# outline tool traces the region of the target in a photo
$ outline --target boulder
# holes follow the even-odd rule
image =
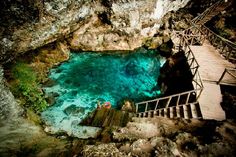
[[[121,109],[122,111],[135,112],[135,107],[134,103],[128,100],[124,100],[124,102]]]
[[[150,142],[146,139],[140,139],[134,142],[133,143],[130,147],[131,147],[131,151],[133,156],[151,156],[151,153],[153,150],[154,149]]]

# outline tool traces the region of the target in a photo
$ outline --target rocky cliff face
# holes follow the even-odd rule
[[[3,74],[3,70],[1,66],[0,67],[0,122],[4,121],[2,120],[7,120],[14,119],[18,118],[21,112],[21,110],[14,97],[10,91],[6,86],[5,84],[5,80]]]
[[[73,0],[39,1],[34,5],[30,0],[13,2],[4,0],[1,13],[5,14],[7,18],[1,18],[1,20],[8,19],[8,23],[1,26],[0,32],[2,37],[0,41],[1,50],[0,51],[0,59],[1,63],[6,62],[25,52],[32,50],[59,39],[67,37],[70,33],[74,32],[68,41],[71,43],[71,48],[78,50],[91,50],[95,51],[110,50],[130,50],[141,46],[146,37],[153,37],[164,23],[163,18],[166,13],[170,11],[175,11],[186,5],[189,0],[170,0],[166,1],[162,0],[152,0],[148,1],[142,0],[111,0],[107,1],[101,0],[81,0],[77,1]],[[17,17],[22,17],[26,12],[28,16],[25,18],[14,18],[13,14]],[[160,38],[159,44],[163,41]],[[11,13],[8,18],[8,12]],[[30,13],[29,9],[33,10]]]
[[[111,6],[105,7],[91,18],[86,24],[73,33],[73,37],[69,40],[71,44],[71,49],[82,50],[102,51],[107,50],[132,50],[143,45],[146,38],[153,37],[154,35],[158,36],[157,33],[160,32],[160,28],[166,21],[162,19],[167,12],[178,9],[186,5],[187,1],[168,1],[164,3],[164,1],[156,0],[147,1],[132,1],[123,3],[119,2],[113,3]],[[163,43],[163,38],[160,38],[152,48],[158,46]],[[168,33],[166,33],[166,40],[168,40]]]

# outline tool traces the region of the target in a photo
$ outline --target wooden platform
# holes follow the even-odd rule
[[[117,109],[110,109],[102,108],[100,109],[96,109],[92,115],[91,113],[91,117],[89,117],[82,122],[82,125],[98,127],[107,127],[118,126],[122,127],[126,126],[126,125],[134,115],[134,112],[133,114],[125,111],[115,110]]]
[[[222,108],[220,104],[222,100],[222,96],[221,94],[220,87],[217,83],[219,80],[226,67],[230,68],[234,68],[235,66],[231,63],[226,60],[218,53],[216,49],[207,42],[206,42],[201,46],[191,46],[191,48],[194,54],[196,59],[200,65],[199,70],[200,75],[202,79],[204,87],[203,91],[199,99],[200,106],[204,120],[205,119],[225,120],[225,113]],[[233,79],[228,78],[228,81],[235,81],[234,77]]]
[[[217,82],[220,78],[226,67],[227,68],[233,68],[236,66],[224,59],[225,58],[221,56],[214,47],[207,42],[206,42],[202,45],[204,46],[190,46],[194,54],[196,59],[200,66],[199,70],[201,77],[203,81],[213,82]]]

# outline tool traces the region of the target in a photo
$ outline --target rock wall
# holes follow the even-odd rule
[[[142,46],[147,38],[152,37],[158,33],[165,20],[162,19],[166,13],[173,10],[175,11],[182,7],[186,5],[188,1],[180,1],[178,0],[173,2],[171,1],[155,0],[151,0],[147,3],[146,1],[141,0],[137,1],[130,1],[125,3],[117,2],[113,3],[110,7],[106,7],[98,13],[93,15],[88,22],[72,34],[74,35],[70,38],[69,43],[71,44],[71,48],[77,50],[82,50],[86,51],[90,50],[94,51],[115,50],[133,50],[138,47]],[[162,38],[160,38],[158,43],[155,45],[156,47],[162,44]]]
[[[144,38],[147,37],[153,36],[157,33],[160,26],[164,23],[161,19],[166,13],[172,10],[176,11],[178,9],[185,6],[189,0],[170,0],[166,1],[162,0],[152,0],[148,1],[142,0],[111,0],[107,1],[101,0],[81,0],[77,1],[73,0],[59,0],[53,1],[45,0],[42,5],[39,1],[36,6],[41,14],[35,17],[35,19],[39,18],[39,20],[24,22],[20,24],[10,27],[5,26],[1,27],[0,52],[0,62],[3,63],[7,62],[19,55],[47,44],[59,39],[63,39],[72,32],[76,31],[70,40],[72,48],[78,50],[127,50],[133,49],[141,46]],[[19,1],[19,2],[10,7],[11,12],[20,12],[24,6],[23,2]],[[18,20],[10,17],[9,21],[14,22]],[[3,8],[3,11],[10,8]],[[19,15],[23,16],[23,13],[19,13]]]
[[[124,157],[131,156],[146,157],[159,156],[163,157],[188,156],[234,156],[236,143],[234,139],[236,136],[235,128],[235,124],[229,121],[223,122],[195,120],[173,119],[164,118],[160,117],[154,118],[133,118],[131,123],[130,121],[127,126],[116,130],[112,132],[112,139],[114,140],[109,143],[101,143],[94,145],[90,144],[83,147],[83,152],[82,150],[81,156],[91,157],[94,156],[117,156]]]
[[[4,120],[14,120],[18,118],[21,113],[21,109],[17,103],[14,97],[10,91],[5,84],[5,80],[3,74],[3,70],[1,66],[0,67],[0,122],[2,122]]]

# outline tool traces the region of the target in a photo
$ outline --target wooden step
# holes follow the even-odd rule
[[[152,117],[150,118],[154,117],[154,111],[150,111],[150,113],[149,117]]]
[[[186,105],[188,112],[189,117],[192,118],[193,118],[191,109],[191,105],[189,104],[187,105]]]
[[[138,113],[137,112],[136,117],[140,117],[140,113]]]
[[[143,117],[144,113],[140,113],[140,116],[141,118],[144,117],[144,115]]]
[[[179,106],[176,106],[176,117],[181,118],[180,110]]]
[[[174,118],[174,112],[173,114],[174,110],[173,108],[175,107],[170,107],[169,110],[170,114],[169,112],[170,118]]]
[[[157,116],[157,114],[158,110],[154,110],[156,111],[153,111],[153,117]]]
[[[103,109],[105,108],[98,110],[95,111],[95,115],[94,115],[91,125],[94,126],[98,127],[102,126],[103,123],[106,118],[106,117],[109,113],[109,110],[107,109]]]
[[[173,117],[177,117],[177,110],[176,106],[173,106]]]
[[[160,116],[164,117],[164,109],[161,109],[160,112]]]
[[[183,105],[184,117],[186,119],[190,119],[191,118],[191,114],[188,113],[192,113],[191,112],[188,107],[188,105]]]
[[[95,110],[93,114],[84,119],[81,123],[82,125],[87,126],[102,127],[119,126],[124,127],[132,117],[140,117],[143,115],[140,113],[136,113],[138,114],[133,113],[129,113],[129,112],[112,109],[100,108],[102,109],[99,109]]]
[[[197,112],[198,118],[202,118],[202,114],[199,103],[196,103],[195,106]]]
[[[163,111],[164,109],[164,117],[167,118],[168,118],[168,108],[164,108]]]
[[[191,106],[192,116],[194,118],[201,118],[202,116],[199,105],[198,103],[191,103],[190,106]]]
[[[180,113],[180,117],[183,118],[184,118],[184,111],[183,106],[179,106],[180,110],[179,109]]]
[[[110,126],[111,122],[113,125],[113,120],[112,122],[113,118],[114,114],[115,114],[114,110],[111,110],[105,118],[102,125],[101,126],[103,127]]]

